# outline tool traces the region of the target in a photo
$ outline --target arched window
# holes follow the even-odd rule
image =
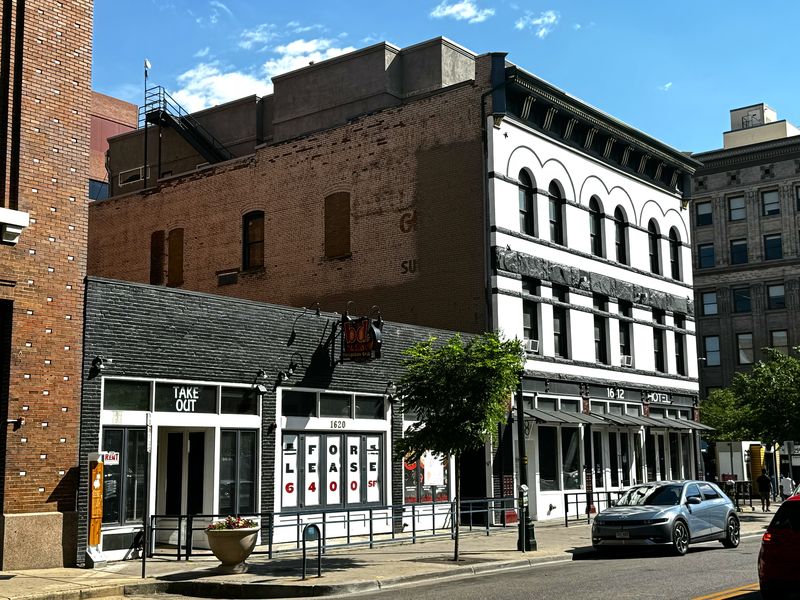
[[[654,220],[651,219],[648,224],[648,240],[650,264],[650,269],[652,273],[659,274],[661,273],[661,266],[659,246],[660,242],[660,237],[657,225]]]
[[[628,264],[627,249],[627,223],[624,213],[620,207],[617,207],[614,212],[615,228],[615,235],[616,257],[617,262],[624,264]]]
[[[590,232],[591,253],[596,256],[603,256],[603,233],[602,228],[603,220],[598,201],[595,197],[591,197],[589,204]]]
[[[676,280],[681,280],[681,262],[680,258],[681,252],[681,244],[679,235],[676,229],[673,226],[670,230],[669,235],[670,260],[671,274],[672,278]]]
[[[564,245],[564,202],[563,195],[559,186],[554,180],[549,187],[549,212],[550,234],[550,241],[560,245]]]
[[[535,211],[534,202],[534,187],[530,177],[527,172],[523,170],[519,175],[519,232],[533,236],[535,235],[534,216]]]
[[[242,244],[242,271],[253,269],[264,267],[264,211],[253,211],[243,215]]]

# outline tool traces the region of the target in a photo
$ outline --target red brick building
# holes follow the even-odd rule
[[[5,0],[0,13],[0,112],[0,193],[4,243],[0,248],[0,409],[5,430],[0,437],[2,464],[0,547],[2,570],[62,565],[74,557],[76,527],[77,441],[80,404],[84,278],[86,273],[87,183],[89,168],[92,38],[92,1],[84,0],[65,2]]]
[[[137,120],[138,106],[95,91],[92,93],[91,110],[91,126],[89,180],[89,197],[91,201],[108,197],[108,176],[106,168],[106,152],[108,148],[108,138],[129,131],[134,130],[137,126]]]

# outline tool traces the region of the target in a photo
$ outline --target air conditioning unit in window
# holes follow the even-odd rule
[[[523,342],[524,349],[526,353],[530,353],[537,354],[539,351],[539,340],[535,339],[524,339]]]
[[[631,355],[621,355],[620,360],[621,358],[621,366],[626,367],[631,367],[633,363]]]

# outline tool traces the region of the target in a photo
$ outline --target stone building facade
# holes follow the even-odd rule
[[[728,386],[734,374],[765,357],[762,348],[771,347],[785,352],[800,343],[800,323],[796,317],[800,304],[800,132],[788,122],[778,119],[774,111],[763,103],[731,110],[731,130],[725,133],[723,148],[693,155],[704,164],[695,174],[693,182],[692,227],[694,234],[694,260],[701,387],[703,398],[714,389]]]
[[[402,49],[383,43],[277,77],[272,96],[247,98],[195,114],[191,122],[179,121],[161,99],[148,106],[148,169],[144,170],[142,129],[111,139],[109,161],[111,197],[90,206],[90,274],[292,305],[365,313],[374,305],[392,320],[470,332],[496,329],[525,340],[528,350],[523,389],[535,517],[564,518],[564,492],[585,496],[586,489],[617,490],[638,481],[697,475],[697,376],[687,184],[698,162],[571,96],[507,61],[504,53],[477,55],[441,37]],[[515,494],[513,435],[509,427],[488,472],[465,484],[464,493],[474,497]],[[155,89],[151,97],[168,99]]]
[[[73,562],[76,534],[76,503],[78,435],[80,407],[84,278],[86,271],[87,211],[91,95],[92,1],[4,1],[0,15],[2,42],[0,50],[0,186],[3,244],[0,248],[0,312],[2,340],[0,347],[0,408],[4,430],[0,436],[2,519],[0,526],[1,570],[56,566]]]

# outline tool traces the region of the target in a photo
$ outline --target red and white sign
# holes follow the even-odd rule
[[[316,506],[320,504],[320,494],[319,487],[320,483],[319,464],[319,446],[320,440],[319,436],[306,436],[305,441],[305,473],[304,484],[305,488],[304,497],[304,506]]]
[[[350,504],[356,504],[361,503],[361,493],[360,489],[361,475],[361,459],[360,448],[361,436],[347,436],[347,441],[346,445],[347,451],[346,458],[347,480],[347,502]]]
[[[119,452],[113,451],[103,451],[102,454],[103,462],[105,466],[118,466],[120,457]]]
[[[283,441],[283,461],[282,470],[283,474],[282,503],[283,508],[298,506],[297,477],[297,453],[298,435],[285,435]]]
[[[328,436],[326,439],[326,448],[327,452],[326,467],[327,488],[326,491],[326,502],[327,506],[341,504],[341,473],[342,469],[340,440],[339,436]]]
[[[378,502],[381,500],[380,479],[380,442],[381,438],[378,436],[368,436],[366,439],[367,449],[366,453],[367,467],[367,502]]]

